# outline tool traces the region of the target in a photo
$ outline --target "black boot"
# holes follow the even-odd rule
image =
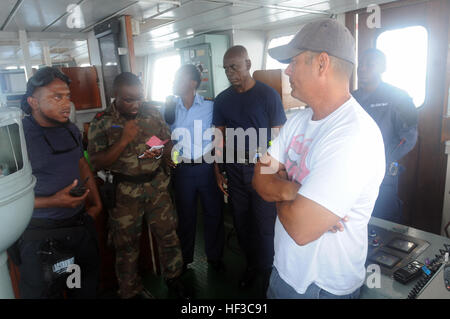
[[[170,279],[166,279],[166,283],[169,289],[169,291],[174,293],[178,299],[191,300],[193,296],[192,291],[191,293],[182,282],[180,276]]]
[[[252,285],[257,275],[256,269],[248,267],[247,267],[239,282],[239,286],[242,290],[243,289],[247,288]]]

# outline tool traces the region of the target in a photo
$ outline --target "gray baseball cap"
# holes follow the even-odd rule
[[[325,52],[332,56],[348,61],[355,65],[356,61],[355,46],[355,41],[349,30],[345,26],[333,19],[326,18],[315,20],[306,24],[295,36],[288,44],[270,49],[268,54],[273,58],[283,63],[290,63],[291,59],[296,56],[305,51]]]

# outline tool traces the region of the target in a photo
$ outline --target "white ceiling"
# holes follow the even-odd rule
[[[142,55],[157,49],[175,40],[198,34],[236,29],[255,30],[266,31],[296,24],[300,25],[306,21],[315,17],[328,16],[366,7],[370,4],[390,2],[393,0],[233,0],[167,0],[163,1],[149,0],[0,0],[0,31],[13,32],[24,30],[31,32],[77,33],[90,31],[94,24],[111,17],[127,14],[140,22],[140,35],[135,37],[136,55]],[[88,60],[87,41],[57,40],[49,40],[52,60],[62,60],[74,58],[79,61]],[[19,46],[0,41],[0,65],[4,65],[5,61],[22,60],[22,53]],[[78,4],[82,14],[82,24],[75,27],[70,27],[72,13],[67,12],[69,5]],[[41,60],[41,42],[30,42],[30,54],[33,62],[39,64]]]

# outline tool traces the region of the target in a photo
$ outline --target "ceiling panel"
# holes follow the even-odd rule
[[[283,6],[290,0],[241,0],[235,2],[245,2],[249,4],[258,5],[278,5]],[[315,1],[313,0],[298,0],[298,2],[308,2]],[[224,2],[234,2],[231,0],[222,0]],[[220,2],[221,0],[216,0]],[[319,0],[315,0],[316,1],[321,1]],[[207,1],[209,0],[205,0]]]
[[[284,20],[280,21],[273,22],[267,23],[263,26],[262,27],[258,24],[255,23],[254,25],[250,24],[246,25],[241,28],[243,28],[251,30],[257,30],[268,31],[285,27],[289,27],[295,25],[301,26],[302,25],[312,20],[317,19],[317,16],[314,16],[309,14],[305,14],[305,15],[289,18],[286,17]]]
[[[207,29],[217,29],[224,30],[228,29],[239,28],[243,24],[247,23],[249,21],[257,21],[261,24],[268,20],[270,17],[274,17],[277,13],[286,12],[281,10],[261,8],[263,9],[253,9],[252,11],[228,17],[219,21],[214,21],[214,23],[210,24]]]
[[[317,4],[330,2],[330,0],[287,0],[289,1],[285,1],[281,4],[279,5],[286,6],[301,8]],[[351,0],[346,0],[344,1],[351,2],[355,2],[357,1]]]
[[[152,29],[155,29],[157,25],[152,26],[152,21],[159,21],[159,24],[168,24],[171,22],[178,21],[178,22],[184,19],[188,19],[219,8],[225,6],[222,4],[200,2],[193,0],[191,0],[181,5],[182,6],[160,15],[155,19],[148,19],[145,24],[141,24],[141,33],[145,33]]]
[[[157,18],[165,18],[176,19],[178,20],[188,18],[194,15],[197,15],[201,13],[221,7],[225,6],[227,4],[217,3],[211,3],[203,1],[194,1],[192,0],[182,4],[182,6],[161,15]]]
[[[302,7],[306,9],[319,10],[329,10],[333,13],[341,13],[359,9],[368,7],[371,4],[379,4],[396,1],[397,0],[327,0],[329,1],[321,0],[290,0],[282,5],[291,6],[298,6]]]
[[[176,31],[180,30],[193,29],[196,31],[198,30],[194,29],[202,26],[206,27],[216,21],[238,14],[245,12],[250,11],[248,8],[229,6],[225,6],[227,7],[220,8],[204,13],[197,15],[192,16],[186,19],[169,24],[149,31],[148,35],[151,38],[155,38],[164,36]]]
[[[240,0],[235,2],[235,5],[244,5],[251,6],[249,5],[258,6],[265,6],[263,5],[271,6],[275,6],[299,8],[319,3],[326,2],[330,1],[322,0],[281,0],[283,1],[277,0]],[[231,3],[235,1],[230,0],[216,0],[219,2],[227,2]],[[198,0],[201,2],[208,2],[208,0]],[[348,2],[355,2],[355,0],[345,0]]]
[[[40,31],[59,17],[65,13],[68,5],[75,2],[74,0],[60,0],[56,1],[52,0],[25,0],[20,7],[12,21],[5,30],[8,31],[18,31],[20,28],[28,31]]]
[[[302,13],[294,11],[290,11],[270,9],[260,9],[252,14],[247,14],[239,16],[231,17],[227,22],[231,22],[233,26],[237,26],[244,25],[249,22],[259,22],[259,25],[262,26],[268,22],[274,22],[279,20],[285,17],[292,17],[304,15],[306,13]]]
[[[69,4],[80,3],[85,27],[94,24],[119,11],[123,14],[131,14],[135,20],[147,22],[141,25],[141,35],[135,38],[136,46],[140,48],[156,48],[171,45],[171,41],[190,36],[207,32],[235,29],[262,30],[269,30],[286,26],[300,24],[323,15],[306,14],[298,11],[269,8],[264,6],[282,6],[315,10],[324,10],[333,13],[340,13],[366,7],[373,3],[386,3],[392,0],[235,0],[219,0],[215,1],[201,0],[181,0],[182,6],[169,11],[166,10],[174,5],[165,3],[158,6],[153,1],[121,0],[24,0],[21,6],[5,31],[16,31],[23,29],[30,31],[40,31],[66,13]],[[66,58],[70,56],[85,57],[87,53],[87,45],[69,40],[49,40],[49,45],[53,52],[51,57]],[[5,42],[5,46],[0,48],[0,61],[9,56],[12,59],[21,59],[21,49],[17,46],[11,46]],[[68,14],[46,30],[52,32],[79,32],[81,29],[67,28]],[[0,27],[10,13],[17,0],[0,0],[1,5],[0,14]],[[41,58],[41,44],[37,42],[29,45],[32,57]],[[164,12],[154,19],[146,19],[159,12]]]
[[[171,23],[170,22],[158,28],[151,29],[149,33],[142,37],[147,40],[153,39],[157,41],[173,39],[172,33],[176,32],[181,36],[186,36],[194,32],[194,34],[208,30],[222,30],[231,29],[234,27],[239,27],[243,24],[253,28],[258,27],[263,28],[268,23],[273,23],[283,19],[289,19],[293,17],[301,17],[305,13],[289,10],[262,8],[256,4],[262,4],[258,1],[254,1],[256,7],[242,6],[238,3],[234,5],[229,5],[218,7],[206,12],[194,14],[199,8],[203,8],[205,4],[210,4],[206,1],[187,2],[185,6],[174,10],[157,18],[166,16],[174,18],[178,17],[182,19]],[[325,1],[315,0],[303,0],[294,2],[290,1],[271,1],[270,4],[283,4],[287,3],[304,5],[313,3],[317,4]],[[317,17],[322,15],[315,15]]]
[[[192,33],[197,34],[201,32],[211,31],[226,30],[234,28],[244,29],[247,27],[254,29],[262,29],[269,23],[271,24],[282,23],[285,19],[298,18],[308,15],[305,13],[294,11],[289,11],[278,9],[258,8],[260,9],[248,9],[233,15],[224,15],[220,20],[218,16],[207,22],[197,16],[196,24],[192,24],[190,20],[185,21],[185,23],[178,22],[172,23],[151,32],[146,40],[169,41],[177,37],[185,37]],[[177,36],[172,35],[177,32]]]
[[[87,0],[81,4],[82,21],[84,21],[84,27],[80,28],[82,29],[95,23],[125,8],[130,5],[135,5],[136,1],[126,0]],[[51,27],[48,31],[65,32],[77,32],[81,29],[74,29],[68,28],[67,23],[67,18],[69,17],[65,17],[59,21]]]
[[[329,1],[325,1],[320,3],[304,7],[303,8],[303,9],[307,9],[324,11],[328,11],[334,13],[339,13],[339,11],[338,7],[334,6],[332,8],[332,6]]]
[[[124,11],[123,14],[127,15],[131,15],[134,19],[141,21],[142,21],[147,18],[151,15],[153,15],[157,9],[157,6],[155,2],[151,2],[141,1],[140,2],[132,6]],[[168,7],[166,8],[174,6],[173,5],[167,4],[163,4],[160,6],[164,7],[166,6]]]
[[[290,20],[292,22],[295,20],[299,21],[303,18],[312,16],[310,14],[292,11],[283,11],[278,13],[265,17],[261,19],[254,19],[241,22],[237,27],[239,29],[246,29],[261,30],[266,29],[268,25],[276,26],[282,23],[285,23],[286,20]]]
[[[129,14],[140,21],[156,13],[158,7],[161,12],[173,5],[164,3],[157,6],[155,2],[147,1],[125,0],[24,0],[17,13],[5,31],[16,31],[23,29],[30,31],[40,31],[65,14],[70,4],[81,3],[81,13],[86,27],[105,18],[123,9],[123,13]],[[216,18],[218,10],[228,15],[229,7],[238,8],[237,10],[250,10],[253,4],[257,8],[263,5],[278,5],[297,8],[320,10],[329,10],[334,13],[339,13],[365,7],[372,3],[381,3],[390,2],[391,0],[276,0],[241,0],[236,2],[224,0],[215,2],[204,0],[182,0],[182,6],[159,15],[159,19],[187,20],[197,24],[192,18],[202,14],[209,15]],[[66,15],[49,28],[49,31],[70,32],[76,32],[80,29],[67,28],[68,15]],[[2,25],[17,1],[15,0],[0,0],[2,7],[0,11],[0,22]],[[206,17],[200,16],[201,22],[210,21]]]
[[[285,0],[248,0],[244,2],[264,5],[282,5],[284,1],[285,2],[287,1]]]
[[[18,0],[1,0],[0,20],[0,27],[2,27],[4,23],[5,22],[17,1]]]

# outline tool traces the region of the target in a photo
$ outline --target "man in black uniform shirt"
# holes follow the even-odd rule
[[[240,245],[245,255],[247,263],[247,268],[240,282],[241,287],[249,286],[258,274],[262,280],[262,294],[265,295],[273,262],[274,250],[274,227],[276,216],[276,209],[275,204],[264,201],[256,192],[252,186],[252,181],[254,170],[254,160],[251,154],[255,152],[254,146],[265,149],[268,145],[272,128],[278,129],[286,122],[286,118],[279,94],[274,89],[263,83],[253,79],[250,74],[251,63],[246,49],[242,46],[234,46],[225,53],[223,63],[226,75],[232,85],[217,96],[214,103],[213,124],[222,131],[226,141],[226,158],[234,158],[233,163],[226,163],[225,168],[228,179],[228,189],[233,213],[234,223]],[[267,140],[258,140],[255,146],[250,139],[245,139],[244,149],[239,149],[235,138],[234,149],[228,147],[231,137],[224,134],[225,129],[257,130],[258,133],[260,129],[267,130]],[[224,187],[225,179],[216,163],[215,168],[216,179],[220,189],[228,196]]]

